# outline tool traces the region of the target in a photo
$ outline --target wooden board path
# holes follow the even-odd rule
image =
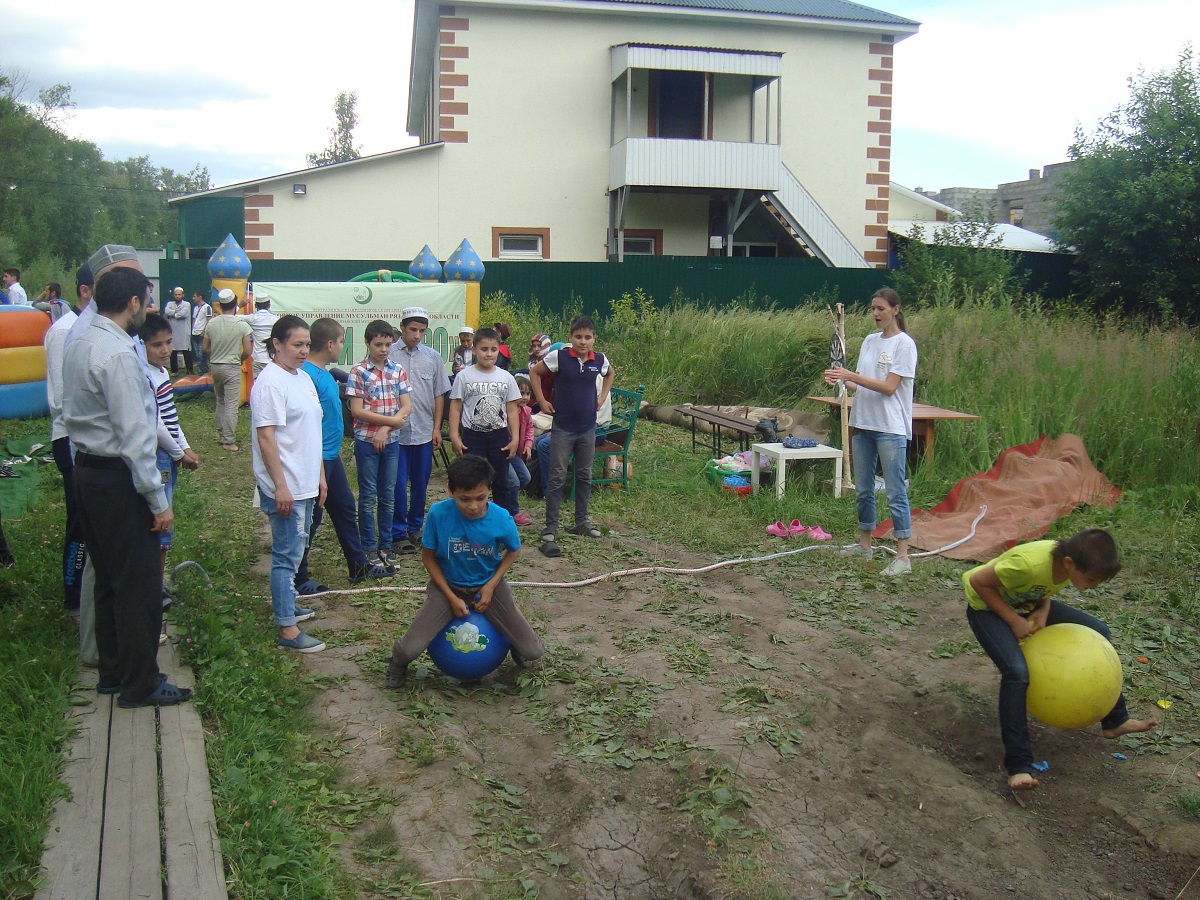
[[[80,694],[90,702],[72,709],[77,729],[62,776],[71,795],[57,803],[42,858],[42,882],[36,896],[40,900],[143,900],[226,900],[227,894],[199,715],[191,702],[164,708],[120,709],[114,696],[94,694],[95,670],[80,670]],[[159,666],[173,683],[191,687],[191,672],[177,660],[173,644],[160,647]]]

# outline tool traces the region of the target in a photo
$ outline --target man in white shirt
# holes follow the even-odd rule
[[[191,347],[191,305],[186,301],[183,288],[178,286],[173,289],[171,300],[167,302],[162,314],[168,321],[171,327],[172,345],[170,360],[170,371],[173,376],[179,373],[179,358],[181,353],[188,376],[193,373],[193,357]]]
[[[263,369],[270,360],[266,347],[266,343],[270,336],[273,327],[279,317],[270,311],[270,296],[264,291],[255,291],[254,296],[255,312],[242,317],[251,327],[253,334],[252,359],[253,375],[256,380]]]
[[[47,391],[51,422],[52,453],[56,465],[62,475],[66,513],[63,553],[64,606],[72,617],[78,619],[80,611],[81,586],[86,557],[82,531],[74,496],[73,481],[73,455],[62,414],[63,390],[63,367],[67,337],[80,312],[88,307],[92,300],[93,279],[90,268],[85,263],[77,272],[76,281],[77,305],[63,313],[47,332],[44,341],[47,371]]]
[[[15,268],[5,268],[0,279],[4,285],[7,292],[9,305],[30,306],[26,293],[19,282],[20,274],[19,270]]]
[[[213,315],[212,306],[204,300],[204,295],[200,290],[193,293],[191,329],[191,346],[192,354],[196,362],[198,375],[202,376],[209,373],[208,357],[203,348],[203,339],[206,327]]]

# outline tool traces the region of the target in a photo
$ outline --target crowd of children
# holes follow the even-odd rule
[[[403,685],[410,665],[453,618],[480,612],[510,641],[513,661],[523,667],[542,656],[546,647],[519,610],[504,578],[522,547],[518,527],[534,524],[519,507],[519,492],[532,481],[529,464],[535,453],[533,411],[554,417],[538,446],[547,502],[539,549],[547,557],[559,557],[559,515],[569,467],[574,465],[574,534],[598,539],[602,534],[588,515],[598,418],[607,407],[616,369],[596,346],[597,328],[590,316],[575,317],[566,342],[555,345],[546,333],[531,337],[527,369],[510,374],[509,327],[462,328],[448,374],[442,357],[423,342],[431,316],[420,306],[403,309],[399,330],[381,318],[366,325],[364,357],[345,376],[344,392],[330,368],[343,357],[347,331],[331,318],[307,323],[294,316],[274,316],[260,303],[265,340],[254,340],[249,326],[231,315],[209,322],[201,294],[189,314],[175,316],[203,335],[195,357],[213,366],[221,445],[235,451],[236,383],[232,371],[247,355],[257,356],[251,399],[252,469],[261,507],[270,522],[272,541],[270,587],[277,646],[302,653],[319,652],[326,644],[298,627],[317,613],[296,602],[328,589],[308,572],[309,555],[322,517],[331,519],[352,584],[394,576],[398,556],[418,550],[428,577],[424,602],[394,647],[385,682],[390,688]],[[1024,701],[1030,680],[1019,641],[1059,621],[1081,624],[1109,637],[1105,623],[1052,598],[1069,583],[1081,591],[1098,586],[1120,571],[1119,555],[1111,534],[1092,529],[1065,540],[1024,544],[964,573],[968,625],[1001,674],[999,716],[1010,788],[1020,791],[1037,787]],[[885,574],[907,574],[909,521],[903,469],[917,357],[894,291],[884,289],[872,297],[872,314],[881,331],[866,338],[856,370],[831,367],[824,379],[858,390],[853,419],[860,542],[842,553],[870,557],[875,518],[874,470],[881,462],[900,550]],[[162,315],[149,313],[136,330],[157,413],[157,468],[168,503],[172,503],[181,467],[197,470],[201,463],[180,427],[169,369],[184,330]],[[447,466],[448,497],[425,510],[433,455],[441,446],[443,417],[456,458]],[[1105,738],[1150,730],[1157,721],[1129,718],[1123,695],[1100,724]],[[355,498],[341,457],[344,435],[343,392],[351,415],[358,490]],[[75,314],[52,331],[46,347],[51,365],[61,365],[61,342]],[[161,567],[165,566],[174,531],[156,527]],[[13,564],[0,530],[0,565]],[[68,608],[78,606],[78,584],[65,595]],[[217,302],[231,310],[234,299],[223,290]],[[80,579],[72,570],[64,547],[66,580]],[[52,411],[58,383],[50,377]],[[183,290],[174,290],[174,304],[182,304]]]

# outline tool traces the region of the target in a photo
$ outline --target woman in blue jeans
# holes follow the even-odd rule
[[[270,580],[274,619],[279,631],[277,645],[282,648],[310,654],[325,649],[325,643],[302,632],[296,625],[315,616],[314,610],[297,607],[294,580],[305,550],[314,507],[324,504],[327,488],[322,460],[322,411],[313,381],[300,370],[310,351],[310,330],[303,320],[288,314],[275,322],[267,345],[271,360],[255,380],[251,396],[252,465],[264,513],[268,516],[272,537],[272,562]]]
[[[882,572],[888,577],[911,573],[908,548],[911,531],[911,515],[905,478],[908,441],[912,438],[913,387],[918,357],[916,343],[908,336],[898,294],[890,288],[880,288],[871,299],[871,316],[881,331],[868,335],[861,347],[856,372],[837,366],[825,371],[824,380],[831,386],[840,381],[856,393],[848,424],[854,429],[852,444],[853,471],[856,489],[859,541],[857,546],[844,550],[843,555],[872,559],[871,536],[876,527],[875,476],[877,466],[882,468],[897,547],[897,555]]]

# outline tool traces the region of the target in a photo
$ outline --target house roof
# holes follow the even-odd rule
[[[1063,252],[1054,241],[1041,235],[1007,223],[994,223],[992,233],[1001,239],[997,249],[1028,252],[1051,253]],[[914,222],[910,220],[891,220],[888,225],[889,232],[905,237],[912,237],[915,227],[919,227],[923,237],[923,242],[929,244],[933,242],[938,232],[953,227],[953,223],[945,221],[932,221]]]
[[[918,26],[919,22],[846,0],[605,0],[611,3],[623,3],[640,5],[780,15],[825,20],[837,20],[860,23],[874,23],[887,25]],[[582,2],[582,0],[561,0],[561,2]]]
[[[167,199],[168,205],[189,201],[198,198],[218,195],[243,190],[244,188],[295,176],[312,175],[352,166],[368,164],[392,157],[426,151],[444,146],[441,141],[429,144],[402,148],[363,156],[353,160],[269,175],[254,179],[225,185],[207,190]]]

